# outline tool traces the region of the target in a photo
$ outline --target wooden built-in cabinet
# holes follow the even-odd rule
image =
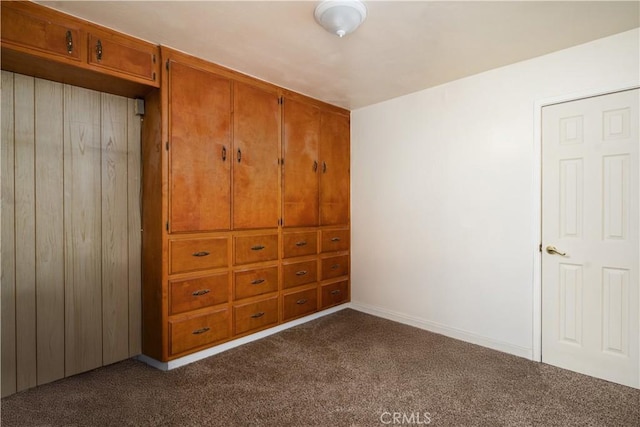
[[[131,97],[144,97],[151,89],[160,87],[159,48],[156,44],[143,41],[98,25],[59,12],[28,1],[2,1],[1,7],[2,68],[6,70],[115,94]]]
[[[168,152],[169,208],[168,224],[172,233],[229,230],[231,223],[231,194],[230,190],[232,153],[231,140],[231,82],[229,78],[211,73],[195,64],[189,64],[177,57],[169,56],[166,60],[165,79],[165,108],[168,113],[167,134],[164,149]]]
[[[188,55],[122,34],[31,2],[1,2],[2,69],[105,92],[145,99],[142,127],[142,353],[163,363],[245,335],[349,301],[349,112]]]
[[[285,98],[283,119],[284,123],[283,141],[284,153],[283,218],[284,227],[293,227],[343,225],[349,224],[349,182],[350,152],[349,137],[350,127],[349,116],[337,112],[324,110],[316,105],[296,99]]]
[[[148,95],[144,137],[145,183],[143,222],[144,306],[143,353],[155,359],[165,362],[234,338],[250,334],[349,300],[349,113],[162,46],[161,53],[163,62],[161,95]]]

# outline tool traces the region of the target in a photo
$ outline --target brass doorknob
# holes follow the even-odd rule
[[[550,254],[555,255],[565,256],[567,255],[566,252],[562,252],[558,251],[556,247],[550,245],[546,247],[546,252]]]

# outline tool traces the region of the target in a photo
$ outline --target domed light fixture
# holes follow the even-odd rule
[[[342,38],[356,30],[365,19],[367,15],[367,10],[363,2],[359,0],[327,0],[320,3],[316,8],[314,14],[316,20],[325,30]]]

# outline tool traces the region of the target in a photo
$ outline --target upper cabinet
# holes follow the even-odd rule
[[[320,178],[319,182],[320,216],[320,225],[343,225],[349,223],[350,212],[349,208],[350,204],[350,120],[348,116],[324,110],[321,114],[321,121],[319,141],[319,156],[321,164],[319,168]]]
[[[234,146],[233,179],[233,229],[277,228],[280,217],[278,193],[279,185],[280,129],[279,125],[280,119],[279,97],[275,90],[268,90],[237,81],[234,84],[233,142]]]
[[[65,15],[61,15],[51,10],[45,8],[35,7],[29,2],[2,2],[1,15],[1,34],[3,47],[11,47],[17,50],[34,53],[39,56],[52,58],[56,60],[70,62],[76,65],[83,60],[86,49],[85,37],[82,22]]]
[[[314,105],[285,97],[283,118],[284,134],[283,146],[284,152],[283,219],[286,227],[318,226],[319,220],[318,176],[319,158],[318,148],[320,125],[320,109]]]
[[[117,73],[128,78],[145,80],[152,86],[159,80],[157,64],[159,60],[157,47],[151,44],[143,43],[117,33],[90,27],[88,37],[88,63],[92,66],[105,72]]]
[[[2,68],[10,71],[111,93],[132,97],[143,96],[152,88],[160,87],[159,49],[157,45],[143,41],[27,1],[3,1],[1,5],[1,20]]]
[[[332,111],[298,99],[286,98],[284,102],[284,139],[283,216],[285,227],[292,227],[336,225],[345,225],[349,223],[350,153],[350,123],[348,115]]]
[[[167,61],[166,78],[168,90],[167,107],[169,114],[169,140],[166,147],[169,151],[169,224],[171,232],[188,232],[226,230],[230,229],[230,187],[232,154],[231,137],[231,80],[182,60],[169,53]]]

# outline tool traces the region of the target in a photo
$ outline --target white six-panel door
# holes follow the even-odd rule
[[[639,252],[639,132],[639,89],[631,90],[543,107],[542,119],[542,362],[634,387],[640,387]]]

